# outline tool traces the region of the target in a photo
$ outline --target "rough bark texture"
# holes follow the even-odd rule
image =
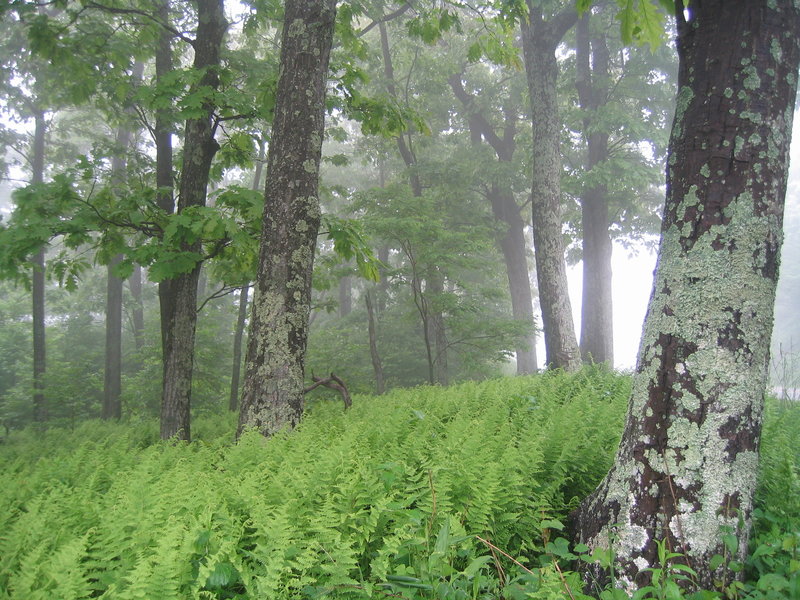
[[[304,401],[304,362],[308,330],[313,262],[320,217],[318,190],[319,168],[324,127],[324,108],[328,67],[336,10],[336,0],[286,0],[274,121],[268,155],[265,204],[257,279],[255,289],[246,371],[238,431],[254,427],[266,436],[286,427],[294,427],[302,416]]]
[[[190,439],[190,404],[195,333],[197,317],[197,287],[202,263],[198,262],[194,269],[173,279],[171,285],[174,304],[169,326],[164,364],[164,375],[161,410],[161,439]],[[185,126],[182,169],[177,209],[179,213],[190,207],[205,205],[211,161],[219,146],[214,138],[215,129],[213,99],[208,97],[203,101],[205,114],[201,117],[187,120]],[[195,89],[216,89],[219,83],[217,70],[224,35],[227,28],[222,0],[197,0],[198,25],[194,48],[194,68],[204,74],[196,84]],[[184,244],[185,251],[201,253],[201,241]]]
[[[583,276],[580,349],[584,362],[605,363],[613,367],[613,326],[612,293],[612,243],[609,230],[609,205],[607,187],[602,184],[594,184],[585,189],[582,198],[583,260]],[[589,172],[607,159],[609,134],[593,123],[599,110],[605,105],[608,92],[609,68],[609,53],[604,39],[600,36],[591,36],[589,29],[590,13],[587,12],[578,23],[576,34],[577,42],[577,71],[576,84],[581,108],[585,111],[583,122],[587,146],[586,168]]]
[[[548,19],[543,17],[541,8],[531,0],[527,0],[530,19],[522,24],[524,59],[532,110],[533,135],[532,221],[539,296],[541,308],[546,351],[546,363],[549,368],[560,368],[571,371],[581,367],[580,353],[575,333],[568,290],[564,249],[560,180],[562,170],[559,142],[561,132],[557,106],[558,102],[556,84],[559,69],[554,51],[568,29],[577,21],[577,14],[572,6]]]
[[[45,249],[43,248],[32,257],[33,270],[32,275],[32,330],[33,352],[33,421],[42,423],[48,421],[49,415],[45,392],[46,355],[45,322]],[[42,184],[44,180],[45,142],[46,127],[45,114],[43,110],[37,108],[34,113],[35,126],[31,162],[33,184]]]
[[[242,288],[240,294],[236,327],[234,337],[232,375],[231,379],[229,403],[229,410],[234,411],[238,410],[239,389],[241,366],[242,344],[246,322],[249,290],[249,286],[247,285]]]
[[[800,6],[793,1],[708,0],[690,3],[688,23],[678,2],[679,93],[667,167],[667,193],[657,271],[636,370],[625,431],[612,471],[573,516],[578,537],[592,546],[607,546],[612,526],[616,528],[615,548],[620,579],[631,589],[646,583],[649,576],[641,570],[656,562],[656,541],[664,539],[672,550],[685,553],[702,586],[712,586],[715,575],[708,568],[711,556],[723,553],[722,535],[729,529],[738,537],[740,559],[746,551],[753,492],[755,488],[763,404],[781,240],[790,138],[800,56]]]
[[[505,230],[499,237],[498,242],[505,261],[514,320],[525,324],[532,332],[520,341],[515,351],[518,376],[537,372],[536,340],[533,302],[527,258],[527,245],[524,233],[524,222],[512,190],[498,177],[491,183],[488,195],[494,217]],[[469,126],[473,143],[477,144],[484,140],[492,147],[500,163],[511,163],[516,148],[515,142],[517,114],[511,107],[505,107],[502,136],[498,134],[487,118],[475,105],[474,97],[465,90],[461,75],[453,75],[449,80],[453,92],[469,115]]]

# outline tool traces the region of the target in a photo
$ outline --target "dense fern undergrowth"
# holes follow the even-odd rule
[[[596,368],[571,376],[555,374],[398,391],[379,397],[356,397],[349,412],[336,402],[316,401],[297,431],[266,440],[252,432],[233,445],[234,416],[199,419],[194,426],[196,441],[189,444],[161,443],[156,422],[87,422],[74,429],[12,432],[0,449],[0,598],[38,600],[91,598],[126,599],[239,598],[268,599],[345,598],[568,598],[569,564],[557,570],[553,562],[567,553],[558,538],[559,521],[595,486],[609,468],[622,427],[630,379]],[[754,582],[737,594],[791,599],[797,576],[800,503],[800,410],[775,405],[770,407],[763,443],[762,479],[754,545],[761,553],[748,565]],[[768,574],[777,578],[772,591],[757,589]]]

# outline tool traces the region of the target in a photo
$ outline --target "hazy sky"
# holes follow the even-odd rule
[[[637,256],[629,257],[627,250],[615,244],[612,261],[613,275],[614,341],[615,367],[621,369],[631,369],[635,367],[636,360],[643,322],[652,287],[653,272],[656,260],[655,254],[642,249]],[[786,200],[786,213],[800,213],[800,110],[794,119],[789,182]],[[580,311],[582,284],[582,267],[580,263],[568,270],[569,289],[577,335],[580,336]],[[800,231],[791,228],[785,231],[784,247],[797,247],[800,240]],[[544,343],[540,336],[537,353],[541,367],[545,359]],[[780,297],[781,291],[780,284],[777,292]],[[780,324],[776,324],[776,330],[780,330]],[[800,310],[800,298],[797,306]]]

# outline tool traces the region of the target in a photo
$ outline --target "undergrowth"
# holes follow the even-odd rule
[[[316,402],[296,431],[266,440],[252,432],[233,445],[234,416],[199,419],[193,427],[198,439],[190,444],[159,443],[156,422],[84,423],[72,431],[57,429],[11,433],[0,449],[0,597],[29,600],[94,598],[151,600],[181,598],[257,599],[436,598],[569,598],[564,585],[576,577],[558,566],[559,553],[569,552],[556,538],[559,521],[595,486],[609,468],[622,426],[630,379],[596,368],[571,376],[559,374],[398,391],[379,397],[357,397],[346,414],[339,403]],[[757,523],[755,540],[766,548],[748,568],[790,579],[792,548],[784,549],[788,523],[798,515],[798,413],[772,414],[765,433],[764,478],[758,495],[763,517]]]

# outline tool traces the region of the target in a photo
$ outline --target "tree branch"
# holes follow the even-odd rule
[[[309,392],[321,386],[336,390],[341,394],[344,404],[345,409],[351,408],[352,402],[348,389],[342,379],[341,379],[332,372],[329,377],[324,379],[312,376],[313,384],[304,389],[304,394]]]

